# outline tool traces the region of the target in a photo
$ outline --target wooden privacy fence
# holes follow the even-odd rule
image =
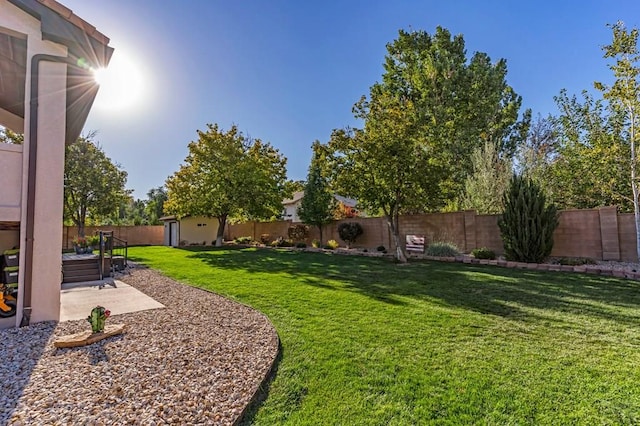
[[[92,227],[94,226],[85,227],[85,235],[93,235],[100,231],[113,231],[116,238],[127,241],[128,245],[162,245],[164,241],[164,225],[157,225],[155,226],[104,226]],[[77,236],[77,228],[73,226],[63,226],[63,249],[69,249],[73,248],[73,241]]]
[[[554,249],[550,255],[560,257],[588,257],[596,260],[637,261],[635,225],[633,214],[618,213],[616,207],[604,207],[599,209],[567,210],[560,212],[559,225],[554,234]],[[404,241],[405,235],[421,235],[425,237],[425,244],[435,241],[445,241],[455,243],[463,252],[469,252],[475,248],[486,247],[500,254],[504,253],[498,223],[499,215],[479,215],[474,211],[461,212],[406,215],[400,217],[399,225],[401,241]],[[332,222],[323,228],[323,242],[334,239],[342,244],[337,232],[338,225],[343,222],[356,221],[362,225],[364,232],[353,246],[371,249],[381,245],[388,249],[395,249],[386,221],[382,218],[359,218]],[[230,240],[238,237],[249,236],[258,241],[262,235],[268,235],[272,240],[279,237],[288,238],[288,229],[292,224],[289,220],[275,222],[252,222],[230,225],[226,228],[225,238]],[[310,227],[310,234],[306,242],[319,238],[319,231],[314,227]]]

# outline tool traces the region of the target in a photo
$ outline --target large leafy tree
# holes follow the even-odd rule
[[[502,157],[510,158],[526,135],[530,118],[528,110],[519,121],[520,98],[506,82],[506,62],[501,60],[494,64],[485,53],[476,53],[468,60],[462,35],[454,36],[439,26],[434,35],[421,31],[400,31],[398,38],[388,45],[382,81],[373,85],[368,98],[364,97],[354,106],[354,114],[365,122],[362,129],[334,130],[330,143],[336,174],[335,185],[341,194],[357,198],[360,205],[370,211],[382,211],[386,218],[397,249],[396,256],[401,262],[407,260],[399,235],[398,218],[400,213],[436,210],[454,202],[462,195],[465,179],[472,172],[471,154],[475,148],[491,142]]]
[[[292,194],[299,191],[304,191],[304,190],[306,183],[304,180],[288,180],[285,184],[285,188],[286,192]]]
[[[504,208],[503,203],[503,194],[507,190],[511,177],[513,173],[511,161],[507,159],[501,159],[497,152],[495,145],[487,141],[483,147],[475,148],[471,156],[473,173],[467,177],[465,184],[465,193],[461,204],[464,209],[475,210],[481,214],[497,214],[502,212]]]
[[[550,174],[551,166],[557,157],[558,143],[558,132],[556,126],[558,120],[554,117],[550,115],[546,117],[538,115],[536,119],[532,121],[527,138],[518,148],[515,161],[517,173],[532,180],[539,186],[547,190],[547,195],[552,195],[549,193],[550,183]]]
[[[225,226],[229,218],[265,219],[275,216],[282,210],[282,199],[287,195],[285,190],[286,176],[286,158],[268,143],[264,143],[258,139],[251,139],[242,134],[234,124],[227,132],[217,126],[209,124],[206,131],[198,131],[198,140],[189,144],[189,153],[180,169],[166,180],[167,193],[166,212],[182,217],[190,215],[217,218],[219,224],[216,245],[221,246]]]
[[[126,171],[122,170],[118,164],[112,162],[99,145],[92,140],[93,135],[78,138],[75,143],[66,146],[64,181],[64,208],[65,220],[70,220],[77,228],[79,237],[84,235],[87,218],[97,221],[114,213],[123,201],[129,197],[125,188],[127,177]]]
[[[390,230],[396,249],[396,258],[405,263],[407,259],[399,234],[399,216],[401,212],[417,211],[440,205],[440,198],[430,190],[437,187],[444,174],[444,166],[439,163],[434,154],[434,148],[422,142],[419,137],[415,120],[416,115],[411,102],[388,93],[373,89],[370,101],[362,101],[357,107],[360,114],[366,118],[364,130],[337,130],[333,132],[329,146],[332,156],[333,169],[336,173],[333,184],[344,193],[356,197],[361,208],[370,211],[382,211]]]
[[[638,181],[638,164],[637,141],[638,116],[640,112],[640,53],[638,49],[638,29],[634,28],[628,31],[623,23],[619,21],[615,24],[610,26],[613,33],[612,43],[603,47],[605,59],[615,59],[614,63],[608,66],[614,73],[615,80],[614,84],[609,86],[599,82],[595,82],[595,87],[602,92],[605,98],[618,110],[624,112],[625,123],[624,130],[629,146],[629,165],[630,171],[628,181],[631,187],[636,229],[637,255],[640,260],[640,187]]]
[[[553,154],[542,176],[548,194],[560,208],[591,208],[609,205],[618,205],[624,210],[630,209],[632,205],[629,186],[624,176],[629,176],[629,158],[630,154],[628,140],[624,133],[624,118],[620,110],[600,99],[595,99],[587,92],[582,93],[582,101],[575,96],[568,96],[564,90],[555,98],[560,112],[555,121],[555,129],[556,143]]]
[[[13,132],[13,131],[5,127],[0,126],[0,143],[17,144],[24,144],[24,135],[20,133]]]
[[[471,153],[486,142],[494,143],[501,158],[511,158],[519,145],[526,137],[530,121],[530,111],[526,111],[519,121],[519,115],[522,99],[506,82],[507,66],[505,59],[501,59],[494,63],[486,53],[476,52],[468,59],[463,35],[452,36],[449,31],[438,26],[433,36],[423,31],[399,32],[399,37],[387,46],[388,53],[385,60],[382,83],[375,85],[413,104],[417,135],[425,142],[433,146],[439,146],[438,152],[447,168],[446,176],[439,185],[444,201],[452,202],[462,194],[465,180],[472,170]]]
[[[159,218],[164,215],[164,204],[167,200],[167,192],[164,186],[160,186],[155,188],[150,189],[147,193],[147,198],[144,210],[150,224],[160,224]]]
[[[317,227],[319,231],[320,239],[321,245],[323,241],[323,226],[329,223],[333,220],[334,212],[336,208],[336,201],[329,189],[329,184],[326,176],[323,175],[323,163],[324,159],[323,155],[324,149],[317,140],[312,146],[313,152],[312,158],[308,173],[306,184],[304,188],[304,195],[301,201],[301,205],[298,209],[298,215],[303,223]]]

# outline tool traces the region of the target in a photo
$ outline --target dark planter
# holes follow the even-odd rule
[[[77,254],[92,254],[93,250],[92,251],[92,247],[84,247],[76,246],[74,247],[76,255]]]

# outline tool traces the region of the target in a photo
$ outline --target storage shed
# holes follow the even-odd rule
[[[173,247],[193,245],[211,245],[215,244],[219,224],[217,218],[210,218],[194,216],[188,216],[179,219],[175,216],[166,216],[159,219],[164,222],[164,245]]]

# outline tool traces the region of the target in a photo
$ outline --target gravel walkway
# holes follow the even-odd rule
[[[108,323],[126,323],[127,333],[85,347],[56,350],[51,343],[55,337],[87,330],[89,326],[85,320],[60,323],[40,323],[27,328],[0,330],[0,424],[24,425],[89,424],[94,425],[235,424],[273,365],[278,353],[278,338],[275,329],[265,316],[247,307],[214,294],[177,283],[149,269],[137,268],[121,279],[168,307],[166,308],[112,316]]]

